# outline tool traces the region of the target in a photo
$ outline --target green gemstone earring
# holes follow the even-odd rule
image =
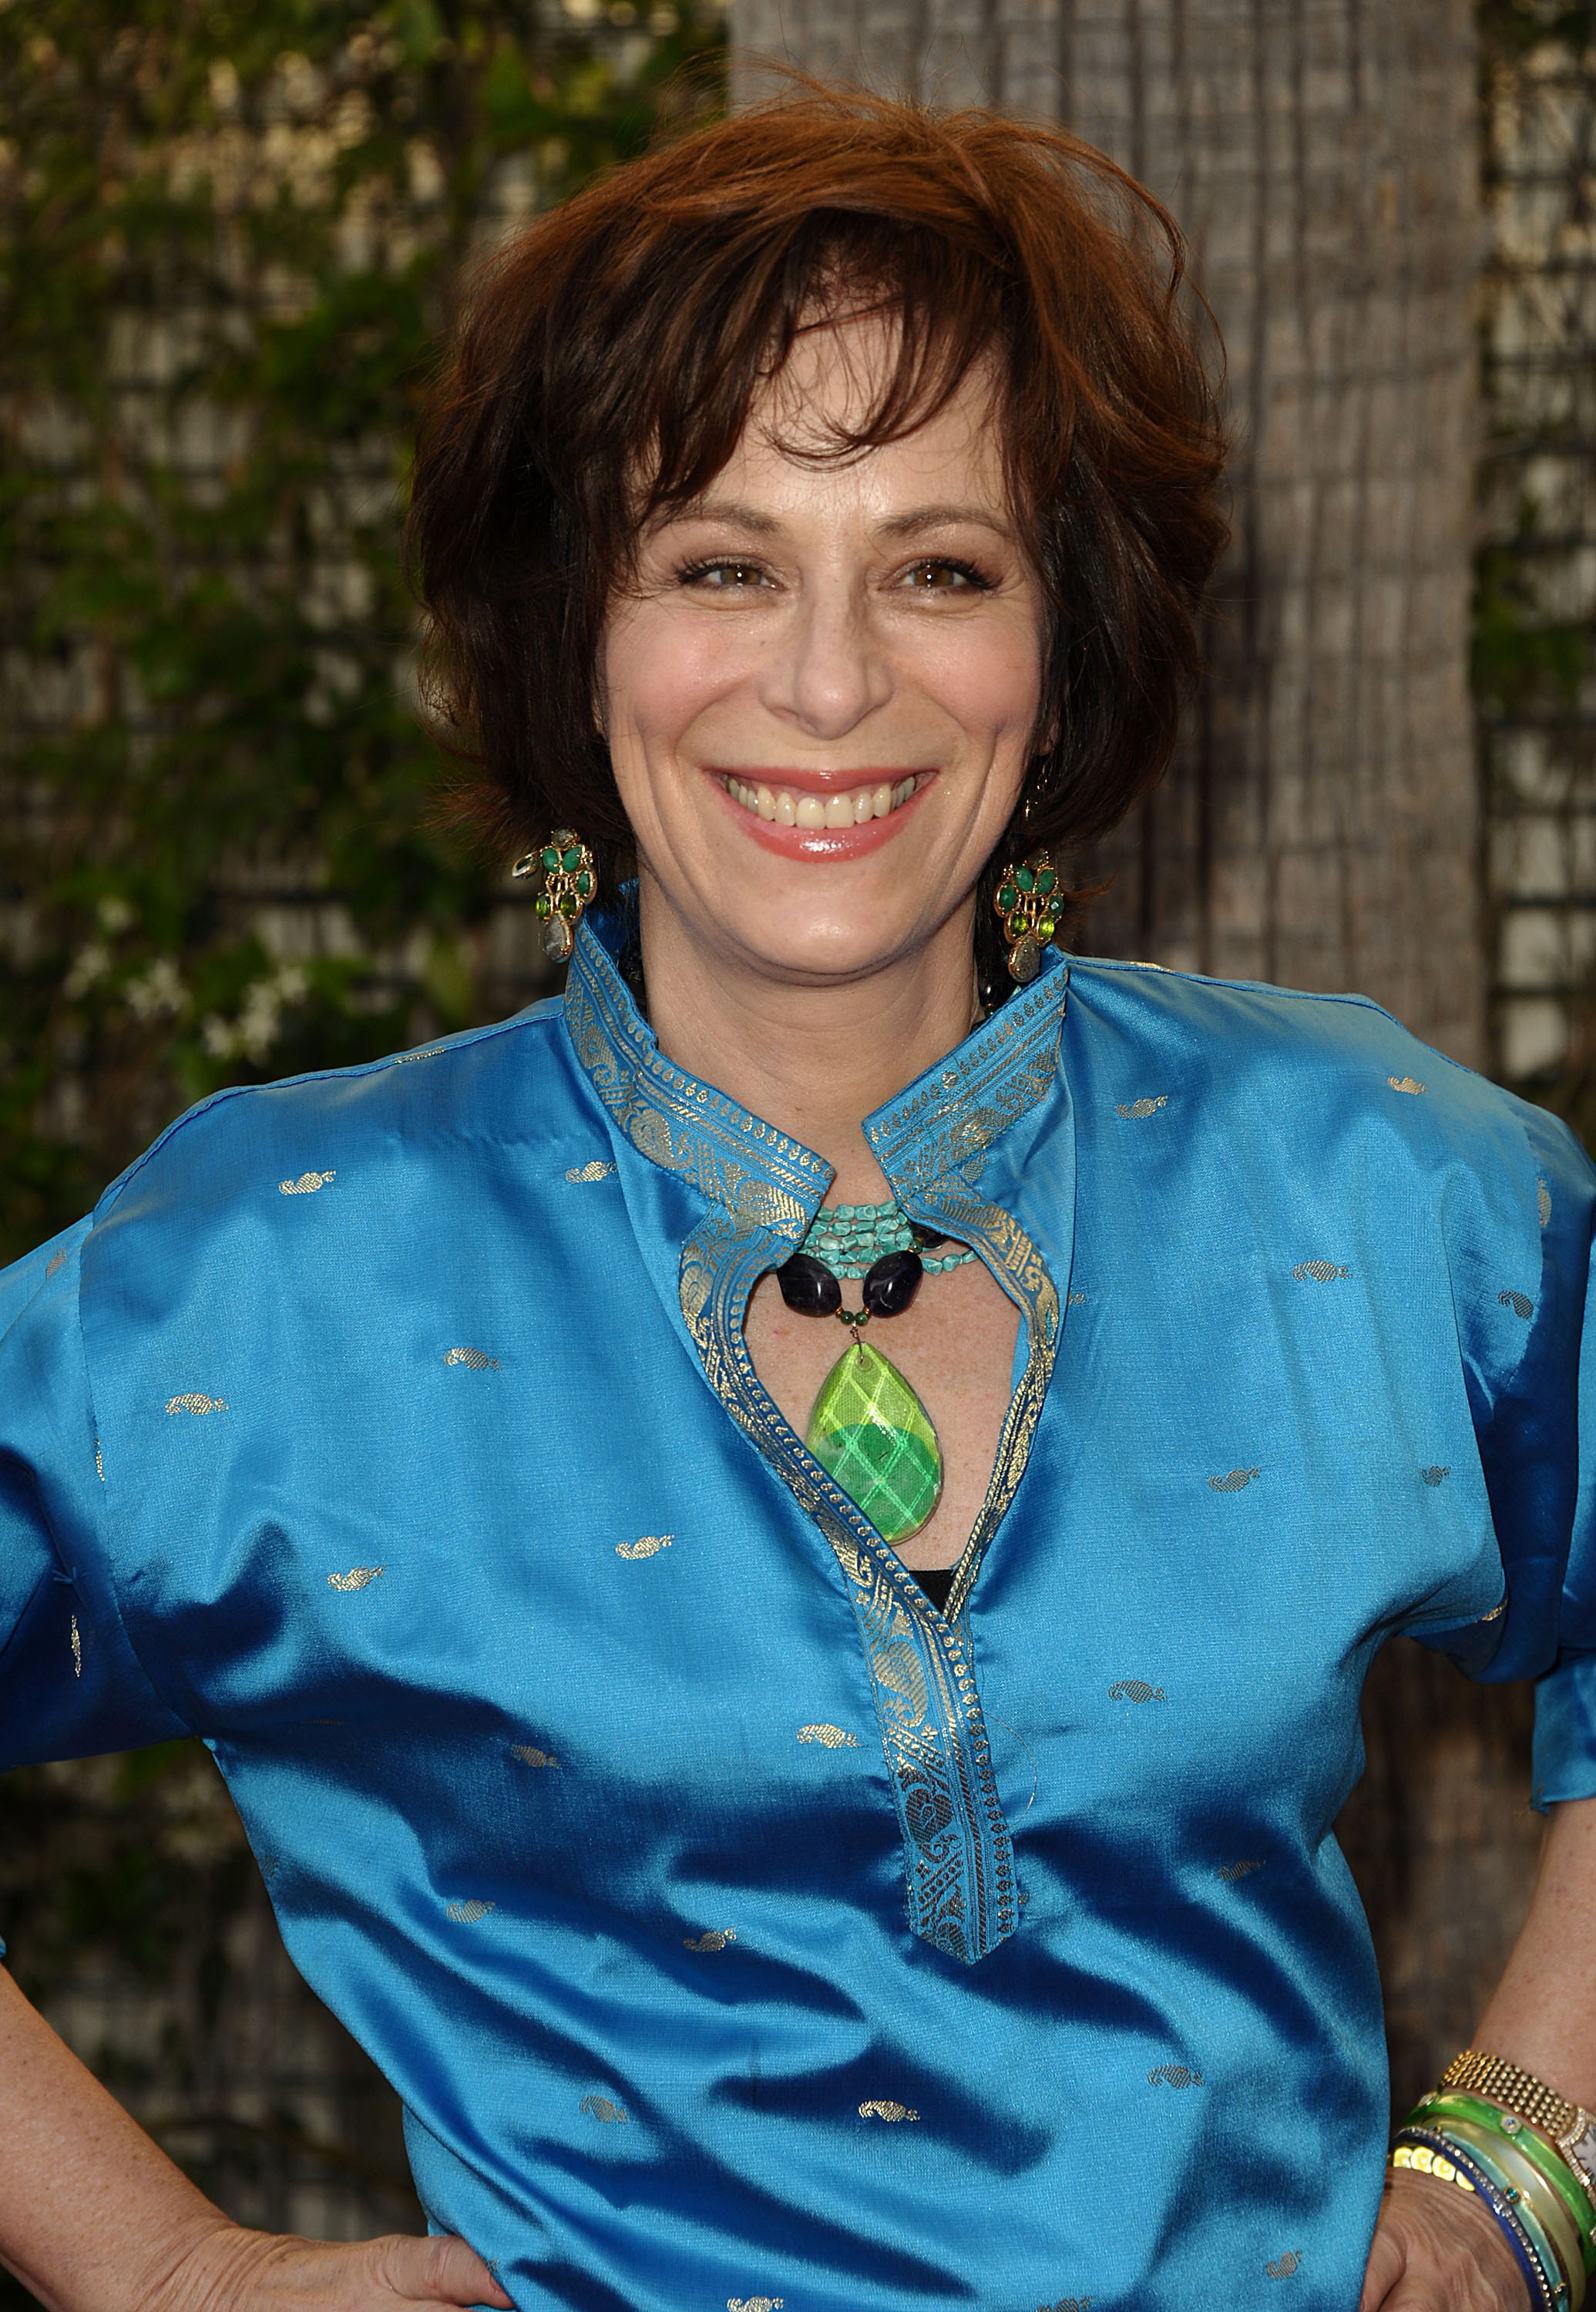
[[[527,853],[511,867],[512,878],[521,880],[541,871],[545,883],[535,902],[535,913],[542,924],[545,956],[556,963],[569,958],[583,912],[597,894],[598,880],[592,852],[572,829],[556,828],[542,849]]]
[[[1007,968],[1012,977],[1022,985],[1034,980],[1040,968],[1042,950],[1057,930],[1058,878],[1045,850],[1034,854],[1023,863],[1004,868],[993,901],[1008,941]]]

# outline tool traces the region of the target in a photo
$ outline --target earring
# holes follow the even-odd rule
[[[549,961],[564,961],[570,956],[583,912],[597,893],[598,881],[592,852],[572,829],[556,828],[546,845],[518,859],[510,870],[513,879],[522,880],[541,869],[545,884],[535,902],[535,913],[543,924],[543,949]]]
[[[1042,949],[1056,933],[1058,880],[1046,850],[1034,852],[1024,863],[1007,866],[1000,878],[994,902],[1009,942],[1006,962],[1009,974],[1021,985],[1034,980],[1040,968]]]

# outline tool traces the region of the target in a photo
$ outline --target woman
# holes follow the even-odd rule
[[[1576,1496],[1576,1380],[1592,1173],[1564,1128],[1422,1047],[1373,1006],[1062,958],[1057,858],[1113,824],[1166,762],[1219,527],[1217,435],[1170,276],[1173,228],[1106,162],[1058,135],[805,94],[631,166],[532,228],[485,280],[421,445],[414,531],[442,695],[474,755],[466,801],[538,876],[552,950],[574,949],[565,998],[396,1061],[219,1097],[175,1125],[84,1222],[6,1279],[0,1622],[8,1763],[203,1733],[235,1796],[296,1961],[395,2082],[434,2240],[332,2249],[238,2231],[197,2197],[7,1991],[0,2252],[63,2312],[476,2303],[650,2311],[1272,2305],[1507,2308],[1583,2295],[1576,2158],[1548,2094],[1596,2100],[1592,1543]],[[1509,2071],[1469,2072],[1385,2170],[1387,2082],[1368,1932],[1329,1828],[1359,1767],[1357,1695],[1374,1649],[1401,1629],[1493,1677],[1546,1674],[1537,1798],[1558,1808],[1536,1910],[1478,2043]]]

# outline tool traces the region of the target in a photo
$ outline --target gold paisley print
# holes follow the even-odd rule
[[[200,1393],[189,1393],[173,1397],[166,1402],[165,1410],[169,1416],[182,1412],[197,1417],[228,1409],[225,1401]]]
[[[382,1565],[368,1567],[355,1567],[344,1573],[331,1573],[327,1576],[328,1586],[338,1591],[346,1593],[359,1591],[383,1574],[387,1569]]]

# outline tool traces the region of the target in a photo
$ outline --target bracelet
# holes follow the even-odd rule
[[[1453,2119],[1484,2129],[1501,2141],[1504,2150],[1530,2162],[1565,2210],[1577,2238],[1579,2258],[1588,2279],[1596,2270],[1596,2211],[1580,2173],[1532,2124],[1478,2096],[1434,2092],[1423,2098],[1415,2114],[1428,2126],[1442,2127]]]
[[[1581,2234],[1567,2208],[1551,2185],[1513,2142],[1483,2125],[1450,2115],[1429,2122],[1455,2150],[1463,2149],[1493,2182],[1525,2229],[1541,2257],[1559,2277],[1555,2298],[1569,2312],[1575,2312],[1584,2299],[1587,2281]]]
[[[1592,2201],[1596,2203],[1596,2115],[1578,2105],[1569,2103],[1536,2077],[1504,2061],[1469,2048],[1457,2056],[1443,2073],[1440,2090],[1457,2089],[1485,2097],[1539,2128],[1554,2141]]]
[[[1485,2097],[1535,2124],[1557,2141],[1580,2115],[1580,2107],[1566,2102],[1536,2077],[1504,2061],[1469,2048],[1453,2059],[1443,2074],[1438,2087],[1443,2091],[1455,2089]]]
[[[1399,2132],[1389,2165],[1435,2175],[1439,2160],[1442,2179],[1477,2194],[1497,2224],[1528,2285],[1534,2312],[1563,2312],[1568,2302],[1566,2285],[1554,2279],[1544,2265],[1524,2226],[1482,2167],[1463,2149],[1426,2128],[1405,2125]]]

